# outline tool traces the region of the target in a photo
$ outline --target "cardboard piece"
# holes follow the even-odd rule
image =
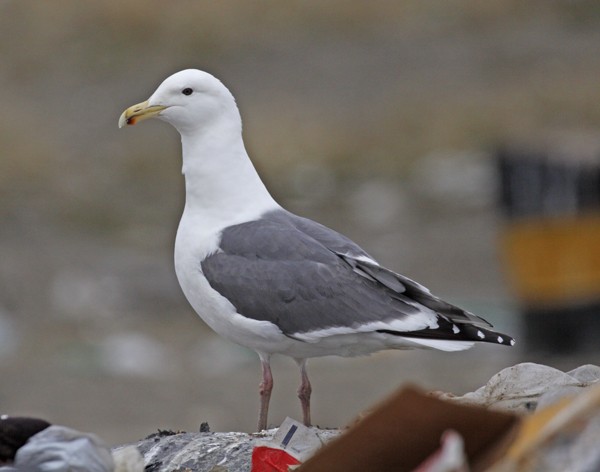
[[[504,451],[510,442],[519,419],[517,415],[489,410],[477,406],[456,404],[437,399],[413,387],[406,387],[382,403],[338,438],[321,449],[297,469],[298,472],[328,472],[341,469],[346,472],[383,472],[387,471],[410,472],[417,468],[439,449],[441,439],[446,431],[451,430],[459,434],[464,442],[464,450],[473,472],[484,470],[494,459],[499,451]]]

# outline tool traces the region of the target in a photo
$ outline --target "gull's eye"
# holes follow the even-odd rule
[[[188,87],[189,88],[184,88],[181,93],[187,96],[191,95],[193,93],[193,89]]]

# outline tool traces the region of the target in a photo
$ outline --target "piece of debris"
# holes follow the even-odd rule
[[[5,415],[0,416],[0,466],[6,464],[12,463],[18,450],[28,441],[30,437],[49,427],[50,423],[42,419],[23,417],[12,417]]]
[[[146,472],[169,472],[188,469],[198,472],[214,472],[216,465],[229,472],[248,472],[251,467],[253,450],[257,446],[263,446],[273,441],[280,428],[274,428],[253,434],[234,432],[182,433],[165,437],[145,439],[134,444],[140,451],[144,457],[146,465]],[[317,428],[308,428],[311,433],[318,435],[320,443],[325,443],[340,434],[339,430],[321,430]]]
[[[132,445],[120,448],[112,453],[108,446],[94,434],[81,432],[63,426],[53,425],[44,420],[34,418],[1,416],[0,421],[0,472],[50,471],[55,472],[144,472],[144,461],[139,451]]]
[[[199,432],[203,433],[207,433],[210,432],[210,427],[208,422],[202,422],[199,429]]]
[[[593,365],[584,365],[566,373],[548,366],[532,363],[522,363],[504,369],[492,377],[485,385],[473,392],[460,396],[445,393],[439,394],[439,398],[465,404],[471,404],[484,406],[499,410],[512,411],[518,413],[525,413],[535,411],[539,402],[542,406],[551,403],[559,397],[568,394],[575,394],[579,392],[600,380],[600,367]]]
[[[256,434],[210,432],[208,424],[202,423],[202,432],[194,433],[160,430],[135,444],[116,448],[112,451],[96,436],[31,418],[0,418],[0,472],[16,472],[26,470],[51,470],[57,472],[249,472],[285,472],[292,470],[311,472],[342,470],[346,472],[539,472],[579,472],[600,470],[600,374],[600,366],[586,365],[566,373],[539,364],[523,363],[503,370],[477,391],[459,397],[448,394],[433,395],[413,387],[405,387],[356,420],[344,431],[309,428],[289,418],[277,429],[266,430]]]
[[[252,467],[251,472],[287,472],[289,466],[301,464],[316,452],[323,444],[323,442],[315,430],[304,425],[288,417],[283,422],[271,440],[260,443],[254,447],[252,454]]]
[[[552,472],[600,470],[600,405],[590,399],[599,388],[600,366],[586,365],[566,373],[543,365],[524,363],[506,369],[493,376],[485,386],[472,393],[461,396],[443,394],[436,397],[414,388],[404,388],[357,420],[345,431],[310,428],[306,430],[325,444],[312,457],[294,457],[303,464],[295,466],[299,472],[338,471],[461,472],[506,471],[525,472],[541,470]],[[201,472],[227,471],[238,472],[250,470],[252,452],[266,445],[282,444],[295,422],[290,420],[277,429],[266,430],[259,434],[231,433],[182,433],[136,443],[145,458],[147,472],[163,472],[188,469]],[[523,457],[514,451],[524,451],[540,465],[537,469],[527,468],[529,463],[519,461]],[[522,440],[525,429],[533,434],[534,441],[514,449]],[[272,447],[272,452],[281,459],[280,451],[293,456],[289,443],[286,447]],[[514,469],[499,469],[508,456]],[[280,462],[272,461],[270,471],[279,471]],[[555,418],[547,423],[539,420],[548,417]],[[582,401],[587,408],[577,407]],[[546,427],[556,428],[549,433]]]

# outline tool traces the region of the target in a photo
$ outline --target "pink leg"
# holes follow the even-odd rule
[[[273,380],[270,365],[270,355],[260,355],[262,372],[262,380],[259,386],[260,401],[260,405],[258,425],[258,430],[259,432],[267,428],[268,409],[273,385]]]
[[[311,426],[310,404],[310,400],[312,389],[308,376],[306,367],[307,359],[295,359],[300,368],[301,374],[301,384],[298,390],[298,396],[300,400],[302,409],[303,417],[303,423],[307,426]]]

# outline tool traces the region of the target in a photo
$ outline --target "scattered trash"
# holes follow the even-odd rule
[[[210,432],[210,427],[208,422],[202,422],[199,429],[199,432],[203,433],[207,433]]]
[[[414,387],[405,387],[387,399],[337,438],[321,449],[298,468],[298,472],[321,472],[339,470],[346,472],[394,471],[445,472],[467,470],[466,465],[478,466],[489,463],[496,449],[518,424],[519,418],[511,413],[495,411],[472,405],[464,405],[438,399]],[[464,455],[467,461],[460,459]]]
[[[587,364],[567,373],[543,365],[524,363],[503,370],[491,378],[485,386],[472,393],[459,397],[447,394],[431,396],[412,388],[405,388],[380,405],[337,439],[326,446],[298,468],[298,472],[317,472],[330,470],[359,471],[452,472],[484,471],[491,472],[584,472],[600,470],[600,381],[600,367]],[[435,444],[441,438],[440,448]]]
[[[273,428],[259,433],[225,432],[187,433],[182,432],[167,436],[161,436],[153,435],[134,444],[140,451],[144,457],[146,465],[145,472],[163,472],[182,471],[188,469],[197,472],[214,472],[218,471],[237,472],[248,472],[251,466],[253,450],[258,446],[264,446],[272,443],[276,434],[283,433],[283,428]],[[317,433],[322,443],[326,443],[340,434],[339,430],[334,430],[310,428],[311,433]]]
[[[166,472],[179,471],[212,472],[250,472],[327,472],[341,470],[345,472],[565,472],[600,472],[600,366],[586,365],[565,373],[551,367],[530,363],[524,363],[502,370],[480,389],[462,396],[424,392],[414,387],[405,387],[355,421],[344,431],[309,428],[288,417],[279,428],[253,434],[211,432],[207,424],[202,425],[201,432],[193,433],[160,430],[135,444],[116,448],[112,451],[96,436],[31,418],[0,417],[0,472],[14,472],[28,470],[60,472]]]
[[[145,468],[144,459],[138,449],[134,446],[126,446],[113,451],[112,452],[113,461],[115,465],[114,472],[143,472]]]
[[[49,427],[50,423],[42,419],[22,417],[12,417],[5,415],[0,416],[0,466],[6,464],[12,463],[18,450],[28,441],[30,437]]]
[[[555,399],[566,394],[574,394],[600,380],[600,367],[592,365],[585,365],[566,373],[548,366],[532,363],[522,363],[502,370],[496,374],[482,387],[473,392],[460,396],[444,393],[440,394],[439,398],[465,404],[472,404],[484,406],[495,409],[512,411],[518,413],[525,413],[534,411],[539,403],[548,405]]]
[[[517,435],[503,455],[494,466],[488,472],[532,472],[536,471],[557,472],[584,472],[600,470],[600,451],[597,446],[600,442],[600,383],[577,395],[563,398],[556,403],[541,409],[521,422]]]
[[[253,449],[252,456],[252,467],[251,472],[287,472],[289,466],[300,464],[316,452],[323,444],[323,442],[315,430],[307,427],[300,423],[288,417],[283,422],[271,440],[258,445]]]
[[[420,465],[414,472],[468,472],[469,469],[466,455],[465,455],[463,438],[456,432],[452,430],[448,430],[442,435],[441,442],[441,447]]]
[[[88,433],[84,433],[62,426],[52,425],[31,437],[16,453],[13,466],[18,470],[32,470],[62,472],[114,472],[114,464],[110,449],[96,436]]]
[[[45,472],[144,472],[144,461],[139,451],[133,446],[121,447],[112,454],[109,447],[97,436],[89,433],[84,433],[63,426],[53,425],[43,420],[32,418],[12,417],[2,416],[0,420],[0,472],[24,472],[28,471]]]

